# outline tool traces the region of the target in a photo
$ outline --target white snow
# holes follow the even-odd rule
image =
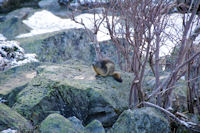
[[[37,57],[36,54],[25,54],[24,57],[25,59],[17,61],[18,60],[13,60],[11,63],[11,64],[13,67],[22,65],[28,63],[34,62],[38,62],[39,61],[35,58]]]
[[[20,52],[24,53],[24,49],[19,46],[19,42],[15,41],[1,41],[0,44],[0,50],[2,50],[2,48],[12,48],[17,47],[15,48],[19,49]]]
[[[20,47],[19,42],[15,41],[0,41],[0,69],[6,69],[8,67],[13,67],[21,65],[32,62],[38,62],[38,60],[36,58],[36,54],[25,54],[24,49]]]
[[[2,133],[17,133],[17,130],[13,130],[9,128],[10,129],[7,129],[0,132]]]
[[[4,99],[0,97],[0,103],[3,103],[7,101],[7,100]]]
[[[23,23],[24,23],[32,29],[30,33],[18,35],[17,38],[21,38],[28,37],[40,34],[46,33],[63,30],[63,29],[80,28],[84,28],[84,26],[80,24],[74,22],[73,20],[69,19],[63,19],[59,17],[56,16],[50,12],[45,10],[43,10],[38,12],[37,12],[29,18],[28,19],[23,21]],[[94,31],[94,16],[93,14],[89,14],[85,13],[87,14],[82,14],[74,18],[79,21],[80,23],[82,20],[86,27],[92,31]],[[105,22],[100,26],[100,30],[97,35],[97,39],[98,41],[102,41],[109,40],[110,38],[110,36],[108,36],[108,31],[105,27]],[[100,15],[96,15],[96,19],[98,20],[98,19],[102,18],[102,14],[98,14]]]
[[[84,28],[83,26],[77,23],[70,19],[63,19],[54,15],[54,14],[46,10],[42,10],[37,12],[30,17],[22,22],[24,23],[32,29],[30,33],[18,35],[17,38],[21,38],[28,37],[36,35],[50,32],[59,31],[64,29],[79,28]],[[162,43],[165,45],[161,47],[161,50],[160,55],[162,56],[167,55],[171,52],[173,47],[179,43],[180,43],[180,39],[182,35],[183,30],[182,23],[182,14],[172,14],[168,16],[168,22],[167,26],[168,26],[165,31],[166,34],[164,35],[165,37]],[[87,28],[94,32],[94,15],[85,13],[75,17],[76,21],[83,22]],[[106,25],[105,19],[104,22],[101,24],[99,32],[97,34],[97,39],[99,42],[102,41],[110,40],[109,32],[108,31],[105,25]],[[95,16],[97,21],[103,17],[102,13]],[[116,23],[116,29],[117,33],[121,28],[119,27],[121,27],[119,23]],[[108,18],[110,22],[111,20],[111,16],[109,16]],[[120,19],[116,17],[116,22]],[[171,36],[166,36],[169,35]],[[200,41],[200,36],[199,39]]]
[[[1,34],[0,35],[0,41],[6,41],[4,40],[8,39]]]
[[[79,0],[81,4],[92,3],[96,2],[99,3],[108,3],[109,0]]]
[[[101,4],[106,3],[110,2],[108,1],[110,0],[72,0],[74,1],[70,2],[70,6],[77,6],[77,7],[81,5],[88,4],[89,4],[92,3],[90,4],[95,3],[103,3]]]

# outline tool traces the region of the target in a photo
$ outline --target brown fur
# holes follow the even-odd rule
[[[115,65],[111,60],[107,59],[103,59],[98,61],[97,61],[92,65],[94,70],[96,73],[96,74],[104,77],[108,76],[112,76],[116,81],[121,82],[122,82],[122,81],[121,77],[119,73],[115,72]]]

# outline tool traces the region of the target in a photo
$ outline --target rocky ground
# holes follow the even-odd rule
[[[63,133],[67,132],[74,133],[129,133],[133,132],[138,133],[144,132],[149,133],[170,133],[172,127],[170,119],[164,114],[154,108],[146,107],[132,110],[128,109],[128,100],[130,88],[134,75],[131,73],[123,72],[116,68],[121,74],[123,79],[123,83],[116,82],[112,77],[96,77],[91,65],[95,58],[95,41],[100,41],[102,55],[108,57],[117,63],[116,50],[111,41],[97,40],[103,36],[95,37],[92,32],[81,27],[63,23],[63,27],[72,27],[64,29],[55,25],[55,29],[50,32],[44,32],[49,28],[40,23],[40,28],[36,27],[34,32],[34,26],[30,28],[26,23],[33,14],[37,12],[49,12],[60,17],[58,19],[60,23],[62,18],[69,19],[70,11],[62,6],[55,0],[43,0],[39,2],[35,0],[24,1],[33,7],[19,8],[25,6],[19,3],[14,7],[9,7],[9,1],[0,1],[0,12],[5,13],[0,15],[0,62],[1,66],[0,77],[0,131],[4,132],[20,132]],[[174,92],[174,96],[179,99],[179,106],[181,111],[185,111],[187,106],[181,103],[186,103],[186,89],[184,81],[180,80],[179,84]],[[145,74],[145,83],[143,88],[147,93],[152,91],[155,80],[148,68]],[[177,133],[188,132],[193,132],[177,125]],[[197,122],[199,117],[194,116],[189,120]],[[167,72],[163,72],[161,76],[161,80],[165,79]],[[38,55],[36,56],[26,56],[32,54]],[[23,0],[18,0],[14,2],[22,2]],[[88,13],[92,10],[84,11]],[[41,34],[37,34],[39,29]],[[69,22],[64,19],[63,22]],[[178,105],[174,102],[174,106]],[[48,24],[53,26],[53,23]]]

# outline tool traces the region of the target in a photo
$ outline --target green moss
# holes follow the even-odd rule
[[[128,133],[133,132],[138,133],[143,132],[154,133],[158,133],[162,132],[169,133],[170,131],[169,123],[167,119],[165,119],[163,115],[158,111],[153,108],[145,107],[147,108],[143,108],[131,110],[127,110],[122,113],[119,117],[118,119],[112,127],[110,131],[110,133],[117,133],[126,132]]]
[[[22,116],[15,111],[13,110],[7,106],[1,103],[0,104],[0,130],[1,130],[5,128],[14,128],[22,130],[22,129],[27,130],[31,130],[32,128],[31,124]]]
[[[89,114],[88,112],[91,107],[88,105],[92,104],[92,111],[93,110],[98,112],[97,108],[93,107],[94,106],[105,105],[105,107],[100,107],[103,112],[112,114],[107,117],[105,113],[104,119],[109,119],[116,120],[116,111],[118,114],[128,107],[128,99],[129,87],[131,83],[131,75],[124,73],[122,75],[125,80],[122,84],[115,81],[112,77],[101,78],[95,78],[95,73],[92,68],[79,62],[77,60],[64,64],[54,64],[48,63],[38,67],[36,71],[37,71],[37,76],[19,93],[16,97],[16,102],[13,106],[14,110],[15,109],[26,118],[33,121],[34,125],[37,125],[49,115],[50,113],[57,112],[67,117],[71,116],[75,116],[84,122],[85,122]],[[110,126],[113,121],[109,122]]]
[[[18,66],[7,70],[2,72],[0,72],[0,84],[1,88],[0,91],[0,95],[3,95],[7,97],[9,93],[13,90],[17,90],[15,89],[18,88],[25,86],[28,82],[32,80],[32,79],[36,74],[35,67],[36,69],[39,65],[39,63],[35,62],[37,63],[29,63],[22,66]]]
[[[40,132],[43,133],[62,133],[66,132],[67,133],[67,132],[74,133],[82,133],[86,132],[83,130],[79,130],[81,129],[77,128],[77,125],[74,125],[74,123],[62,116],[58,114],[52,114],[50,115],[41,123],[40,128]]]
[[[86,126],[87,130],[92,133],[105,133],[105,131],[100,121],[96,120],[94,120]]]

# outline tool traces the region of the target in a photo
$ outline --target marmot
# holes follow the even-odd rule
[[[92,64],[93,68],[97,75],[104,76],[102,77],[108,76],[112,76],[116,81],[121,82],[123,81],[119,73],[115,72],[115,66],[114,62],[110,61],[112,60],[106,59],[102,59],[98,61],[97,61]]]

